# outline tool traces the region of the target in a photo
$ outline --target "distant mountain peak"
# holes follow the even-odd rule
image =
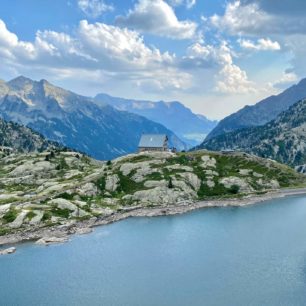
[[[255,127],[250,127],[238,130],[217,136],[206,141],[199,147],[211,150],[240,150],[263,157],[273,159],[283,163],[286,163],[292,166],[304,166],[301,168],[304,172],[306,161],[306,100],[304,99],[294,104],[287,110],[278,115],[274,120],[264,125]]]
[[[289,107],[298,101],[306,97],[306,79],[302,79],[298,84],[292,86],[285,90],[281,93],[277,95],[273,95],[267,98],[262,100],[254,105],[244,107],[235,113],[234,113],[220,121],[218,125],[212,130],[205,140],[208,140],[214,137],[230,132],[244,128],[263,125],[270,121],[274,119],[282,112],[288,110]]]
[[[199,117],[198,115],[193,113],[191,109],[187,107],[183,104],[177,101],[166,102],[161,100],[156,102],[144,100],[124,99],[125,98],[112,97],[103,93],[97,95],[94,99],[96,104],[100,106],[106,103],[119,110],[126,111],[143,116],[150,120],[154,121],[163,125],[171,130],[187,143],[191,146],[199,144],[212,129],[216,126],[217,122],[209,120],[204,116]]]
[[[8,85],[17,88],[15,87],[20,88],[21,88],[26,85],[28,84],[32,84],[36,81],[34,81],[28,78],[21,75],[22,76],[19,76],[11,80],[7,83]]]
[[[186,145],[170,130],[164,126],[155,122],[149,120],[141,116],[122,111],[117,110],[108,104],[99,106],[94,103],[92,98],[82,96],[54,85],[45,80],[35,81],[21,76],[6,83],[0,84],[0,116],[6,120],[17,122],[30,127],[39,132],[49,139],[51,139],[100,159],[111,159],[115,157],[136,151],[141,134],[156,133],[168,134],[172,146],[176,147],[180,150],[186,149]]]

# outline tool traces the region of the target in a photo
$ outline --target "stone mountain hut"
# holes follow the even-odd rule
[[[168,139],[167,135],[163,134],[146,134],[142,135],[138,146],[138,150],[139,152],[152,151],[160,151],[160,152],[169,150],[168,149]]]

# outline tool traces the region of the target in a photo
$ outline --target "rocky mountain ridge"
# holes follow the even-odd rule
[[[85,97],[55,86],[44,80],[38,82],[21,76],[7,83],[3,82],[0,83],[0,116],[7,121],[13,121],[27,126],[40,133],[48,139],[55,141],[79,151],[84,152],[98,159],[106,160],[130,153],[135,152],[142,133],[156,133],[167,134],[170,140],[170,145],[180,149],[186,149],[185,144],[171,131],[160,124],[156,123],[145,118],[128,112],[119,111],[108,105],[102,106],[97,106],[91,98]]]
[[[36,152],[40,152],[48,150],[56,150],[63,149],[63,146],[60,146],[58,143],[46,140],[43,136],[36,132],[31,129],[13,122],[7,122],[0,118],[0,147],[1,155],[10,153],[15,152],[23,153]]]
[[[227,117],[220,121],[216,127],[211,131],[205,140],[206,141],[214,137],[240,129],[256,126],[260,126],[265,124],[273,120],[281,113],[286,110],[295,103],[300,100],[306,98],[306,79],[302,79],[299,83],[287,89],[280,94],[275,96],[271,96],[263,100],[252,106],[246,106],[237,112]]]
[[[217,121],[210,120],[204,116],[195,114],[181,103],[176,101],[170,102],[159,101],[157,102],[136,100],[113,97],[106,94],[98,94],[94,100],[99,105],[109,104],[119,110],[126,111],[140,115],[163,125],[172,131],[177,135],[185,142],[192,146],[194,146],[202,142],[206,135],[217,125]]]
[[[262,126],[242,129],[215,137],[204,142],[199,148],[205,148],[211,150],[240,150],[266,158],[270,158],[294,167],[301,172],[305,172],[306,156],[306,100],[301,100],[282,113],[274,120]]]

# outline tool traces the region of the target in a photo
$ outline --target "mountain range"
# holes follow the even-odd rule
[[[5,120],[19,123],[29,127],[40,133],[48,139],[58,142],[73,149],[83,152],[95,158],[105,160],[111,159],[125,154],[135,152],[142,133],[148,133],[152,134],[157,133],[167,134],[170,140],[170,145],[175,147],[181,150],[186,149],[186,145],[171,131],[162,125],[138,115],[118,110],[109,105],[98,105],[94,103],[92,98],[82,96],[50,84],[47,80],[35,81],[21,76],[8,82],[0,81],[0,116]]]
[[[201,143],[208,133],[217,125],[217,121],[210,120],[202,115],[195,114],[181,103],[176,101],[172,102],[166,102],[162,101],[154,102],[119,98],[110,96],[106,94],[98,94],[94,99],[95,103],[100,106],[108,104],[121,111],[126,111],[143,116],[155,122],[157,122],[163,125],[172,131],[186,143],[192,146],[194,146]]]
[[[277,118],[262,126],[246,128],[223,134],[205,141],[200,147],[212,150],[240,150],[257,155],[261,157],[269,158],[294,166],[301,171],[305,171],[306,157],[306,100],[304,99],[294,104],[287,110],[277,116]]]
[[[260,126],[265,124],[274,119],[282,112],[288,109],[292,105],[298,101],[306,97],[306,79],[302,79],[298,84],[291,87],[284,91],[280,94],[271,96],[263,100],[252,106],[246,106],[237,112],[227,117],[220,121],[218,125],[210,132],[205,141],[222,134],[234,131],[240,129],[255,126]]]

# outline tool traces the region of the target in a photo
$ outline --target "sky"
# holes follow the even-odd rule
[[[46,79],[57,85],[86,96],[93,96],[101,92],[120,97],[148,100],[180,101],[195,112],[205,115],[213,119],[221,119],[246,105],[251,105],[266,97],[280,92],[306,76],[306,1],[301,0],[41,0],[1,0],[0,9],[0,78],[6,81],[18,76],[23,75],[37,80]]]

